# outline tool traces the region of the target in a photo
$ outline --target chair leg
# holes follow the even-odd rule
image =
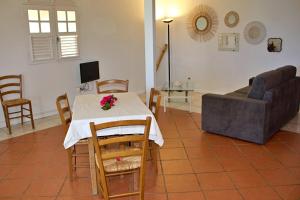
[[[24,118],[23,113],[24,115],[23,110],[23,105],[21,105],[21,123],[23,126],[24,122]]]
[[[8,107],[4,107],[5,118],[7,127],[9,131],[9,134],[12,134],[10,122],[9,118]]]
[[[3,106],[3,111],[6,125],[7,129],[8,127],[8,121],[7,118],[8,120],[7,114],[8,116],[7,112],[8,112],[7,108]]]
[[[73,149],[74,147],[74,155],[75,153],[74,160],[74,169],[76,172],[77,168],[77,158],[76,154],[77,154],[76,150],[76,146],[74,145]]]
[[[29,107],[31,119],[32,128],[35,129],[35,127],[33,117],[32,106],[30,101],[29,103]]]
[[[157,147],[158,149],[157,143],[156,145],[153,141],[149,141],[149,148],[150,160],[151,160],[156,172],[158,172],[158,163],[157,161],[158,157],[158,151]]]
[[[67,149],[68,162],[69,174],[70,180],[73,180],[73,169],[72,154],[72,147],[71,147]]]

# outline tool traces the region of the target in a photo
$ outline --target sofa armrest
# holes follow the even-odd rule
[[[249,80],[249,86],[252,86],[253,80],[254,82],[255,77],[251,77]]]
[[[234,96],[224,95],[211,94],[207,94],[202,96],[202,129],[207,131],[241,139],[252,141],[258,143],[264,143],[264,134],[267,128],[265,124],[268,124],[270,109],[270,104],[266,101],[248,98]]]

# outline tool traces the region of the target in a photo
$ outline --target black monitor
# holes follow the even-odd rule
[[[80,65],[80,69],[81,83],[85,83],[96,80],[100,78],[99,73],[99,63],[98,61],[94,61],[94,62],[81,63]]]

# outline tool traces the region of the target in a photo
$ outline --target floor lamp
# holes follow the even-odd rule
[[[167,24],[168,38],[168,93],[170,96],[171,80],[171,70],[170,55],[170,23],[174,20],[171,18],[165,18],[167,19],[163,19],[162,21]]]

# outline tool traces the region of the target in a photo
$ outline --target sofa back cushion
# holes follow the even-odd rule
[[[282,79],[282,74],[280,70],[274,70],[266,72],[265,72],[256,76],[252,84],[252,87],[248,95],[249,98],[258,99],[263,99],[265,92],[270,89],[275,87],[281,83]]]
[[[280,71],[282,74],[282,82],[285,82],[291,79],[296,77],[296,72],[297,70],[295,66],[287,65],[288,66],[284,66],[276,69],[276,71]]]

